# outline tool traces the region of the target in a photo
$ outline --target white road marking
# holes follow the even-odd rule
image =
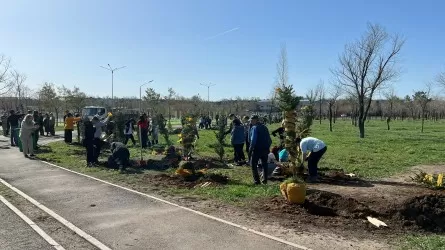
[[[2,196],[0,194],[0,201],[1,201],[24,221],[36,232],[46,241],[57,250],[65,250],[65,249],[47,234],[37,225],[30,219],[18,209],[8,201]]]
[[[310,248],[297,244],[281,239],[277,237],[260,232],[253,229],[248,228],[220,218],[209,215],[202,212],[191,209],[159,198],[151,195],[147,194],[128,188],[115,184],[81,173],[44,161],[41,162],[57,168],[82,176],[101,182],[106,184],[126,190],[158,201],[180,208],[188,211],[219,222],[235,227],[272,240],[294,247],[298,249],[307,250],[311,250]]]
[[[5,181],[1,178],[0,177],[0,182],[12,190],[17,193],[37,207],[44,211],[51,216],[71,230],[101,250],[110,250],[112,249],[106,246],[106,245],[102,243],[92,236],[88,234],[76,226],[45,206],[34,199],[13,186]]]

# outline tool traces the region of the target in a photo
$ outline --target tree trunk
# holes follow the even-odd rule
[[[364,138],[365,136],[365,121],[361,119],[359,119],[358,122],[359,130],[360,134],[360,138]]]
[[[386,120],[387,124],[387,130],[390,130],[390,118],[387,118],[387,122]]]
[[[425,119],[424,113],[422,110],[422,116],[421,120],[422,118],[421,129],[421,133],[425,132],[424,131],[424,119],[425,121],[424,117]]]
[[[332,122],[333,118],[332,115],[333,117],[332,112],[332,107],[333,106],[329,105],[329,128],[330,132],[334,131],[332,129]]]
[[[319,108],[319,122],[321,125],[322,121],[322,102],[320,99]]]

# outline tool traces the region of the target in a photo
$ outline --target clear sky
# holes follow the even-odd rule
[[[445,69],[445,18],[443,14],[445,1],[437,0],[412,1],[402,0],[374,0],[370,1],[352,0],[273,1],[251,0],[120,0],[38,0],[1,0],[0,52],[12,58],[14,67],[28,76],[27,84],[34,89],[46,81],[70,87],[76,85],[91,95],[111,95],[111,74],[98,66],[110,64],[114,67],[127,66],[115,74],[114,96],[139,96],[139,84],[153,79],[151,86],[165,95],[169,86],[184,96],[200,95],[207,98],[207,89],[198,83],[215,83],[210,92],[210,99],[236,97],[267,97],[271,90],[275,75],[275,68],[281,44],[287,43],[290,71],[290,81],[301,96],[321,79],[328,82],[332,77],[329,69],[335,66],[345,44],[358,38],[366,29],[367,22],[382,24],[388,31],[403,34],[407,40],[402,52],[402,62],[403,74],[395,86],[399,95],[411,94],[413,90],[421,88],[425,82],[432,80],[438,72]]]

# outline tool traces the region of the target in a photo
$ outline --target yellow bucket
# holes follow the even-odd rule
[[[287,198],[290,203],[297,204],[303,204],[305,200],[306,196],[306,184],[302,183],[288,183],[286,189],[287,187]]]

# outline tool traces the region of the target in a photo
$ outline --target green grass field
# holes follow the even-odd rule
[[[341,168],[348,172],[352,172],[363,178],[371,179],[390,176],[407,170],[413,166],[424,164],[444,164],[445,160],[442,156],[445,149],[444,136],[445,122],[425,122],[425,133],[420,132],[420,121],[392,121],[391,130],[387,130],[385,121],[373,120],[366,123],[366,138],[362,139],[358,138],[358,129],[351,125],[350,120],[338,120],[334,127],[334,131],[329,133],[327,121],[322,121],[321,125],[315,120],[312,130],[312,136],[324,140],[328,146],[328,151],[320,163],[320,167],[335,168]],[[173,187],[166,191],[174,195],[195,195],[218,200],[242,206],[248,204],[250,200],[260,197],[271,196],[279,194],[279,189],[276,183],[259,186],[252,185],[253,182],[250,167],[235,167],[224,169],[213,169],[209,171],[220,173],[229,176],[232,182],[224,187],[212,187],[196,189],[182,189]],[[62,142],[57,142],[49,145],[46,153],[40,153],[39,157],[56,163],[62,166],[103,179],[140,190],[147,190],[140,183],[145,175],[156,172],[145,170],[138,174],[120,174],[116,171],[103,168],[85,168],[84,153],[82,148],[67,145]],[[417,237],[412,236],[403,240],[401,249],[441,249],[445,243],[444,238],[439,236]],[[196,146],[196,155],[203,157],[217,157],[210,145],[215,142],[214,131],[206,130],[199,130],[200,138]],[[129,146],[132,158],[138,159],[140,155],[140,148]],[[226,150],[226,160],[230,160],[234,151],[227,145]],[[143,151],[143,158],[152,158],[151,151]],[[170,135],[171,140],[177,144],[178,139],[177,135]],[[274,145],[278,144],[278,138],[273,138]],[[273,129],[279,125],[273,125],[268,128]],[[164,142],[160,135],[161,143]],[[168,172],[174,172],[171,168]]]

